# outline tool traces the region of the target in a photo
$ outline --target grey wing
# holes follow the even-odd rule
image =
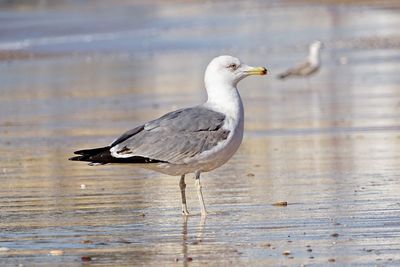
[[[306,62],[304,63],[299,65],[290,70],[292,74],[297,75],[304,75],[311,66],[312,65],[308,62]]]
[[[142,126],[139,126],[126,132],[113,141],[110,145],[112,147],[126,140],[135,135],[144,129],[144,125],[140,125]]]
[[[296,75],[305,76],[309,75],[313,73],[318,70],[318,66],[312,65],[312,64],[308,62],[302,65],[297,68],[297,72]]]
[[[315,66],[314,66],[308,62],[305,62],[293,68],[289,69],[283,73],[278,75],[278,78],[283,79],[285,78],[293,75],[298,76],[306,76],[313,73],[314,72],[319,68]]]
[[[124,141],[115,144],[111,150],[114,157],[119,157],[123,158],[137,156],[144,157],[156,160],[177,164],[183,163],[185,160],[195,156],[213,148],[221,141],[226,140],[230,132],[222,128],[225,118],[224,114],[201,107],[195,107],[175,111],[167,114],[158,119],[147,123],[137,132],[129,137],[129,132],[119,138]],[[139,127],[132,130],[133,133]]]
[[[291,74],[292,75],[303,75],[304,71],[310,67],[310,63],[308,62],[307,62],[300,64],[295,67],[288,70],[287,72]]]

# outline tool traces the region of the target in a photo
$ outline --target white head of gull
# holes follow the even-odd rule
[[[268,71],[263,67],[251,67],[242,63],[239,59],[231,56],[220,56],[213,59],[208,66],[205,73],[205,85],[208,96],[207,102],[198,106],[177,110],[166,114],[161,117],[138,126],[126,132],[116,139],[109,145],[105,147],[75,151],[74,153],[80,155],[69,159],[76,161],[86,161],[93,165],[116,163],[132,164],[139,167],[146,168],[170,175],[181,175],[180,184],[182,203],[182,213],[188,215],[185,192],[185,175],[189,173],[195,173],[195,182],[200,203],[202,216],[207,213],[205,208],[200,180],[200,173],[210,171],[226,163],[237,150],[242,140],[244,120],[243,107],[237,87],[238,82],[249,75],[265,75]]]
[[[204,81],[208,96],[207,105],[216,110],[222,111],[226,113],[235,112],[231,115],[235,116],[236,114],[242,106],[240,96],[237,89],[238,82],[250,75],[263,75],[267,73],[266,69],[262,67],[254,68],[242,63],[239,59],[234,57],[225,55],[214,58],[209,64],[205,72]]]
[[[309,52],[308,61],[314,66],[319,66],[320,64],[320,51],[322,47],[322,42],[317,40],[310,44],[309,48]]]

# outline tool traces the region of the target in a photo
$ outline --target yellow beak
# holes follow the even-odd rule
[[[245,71],[246,74],[253,75],[266,75],[268,72],[266,68],[264,67],[251,67],[250,69]]]

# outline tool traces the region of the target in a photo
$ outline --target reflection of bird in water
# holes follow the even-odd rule
[[[93,165],[113,163],[130,163],[140,167],[146,168],[170,175],[181,175],[180,184],[182,203],[182,211],[186,216],[188,213],[186,203],[185,189],[186,185],[184,179],[186,174],[195,172],[197,192],[201,207],[201,214],[205,216],[206,212],[200,182],[200,173],[210,171],[224,164],[231,158],[238,148],[242,140],[243,135],[244,115],[242,101],[236,86],[239,81],[250,75],[265,75],[268,71],[263,67],[251,67],[242,63],[236,58],[229,56],[221,56],[212,60],[205,71],[205,84],[209,100],[204,104],[171,112],[155,120],[146,123],[126,132],[106,147],[75,151],[78,155],[70,159],[76,161],[87,161]]]
[[[188,243],[189,237],[193,236],[193,233],[191,236],[188,232],[188,216],[184,216],[183,219],[182,240],[182,253],[184,265],[182,266],[188,266],[188,262],[192,260],[193,259],[189,256],[188,249]],[[195,238],[192,237],[192,239],[195,239],[194,242],[199,243],[203,242],[205,229],[206,217],[202,216],[199,223],[198,231]],[[180,260],[177,257],[176,260]]]
[[[310,45],[309,49],[309,53],[307,61],[304,63],[300,64],[293,68],[289,69],[283,73],[276,76],[280,79],[284,79],[288,77],[293,76],[305,77],[317,72],[319,70],[320,66],[320,50],[323,44],[319,41],[315,41]]]

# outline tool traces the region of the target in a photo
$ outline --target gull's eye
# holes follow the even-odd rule
[[[233,63],[229,65],[228,68],[232,70],[236,70],[237,69],[237,65]]]

